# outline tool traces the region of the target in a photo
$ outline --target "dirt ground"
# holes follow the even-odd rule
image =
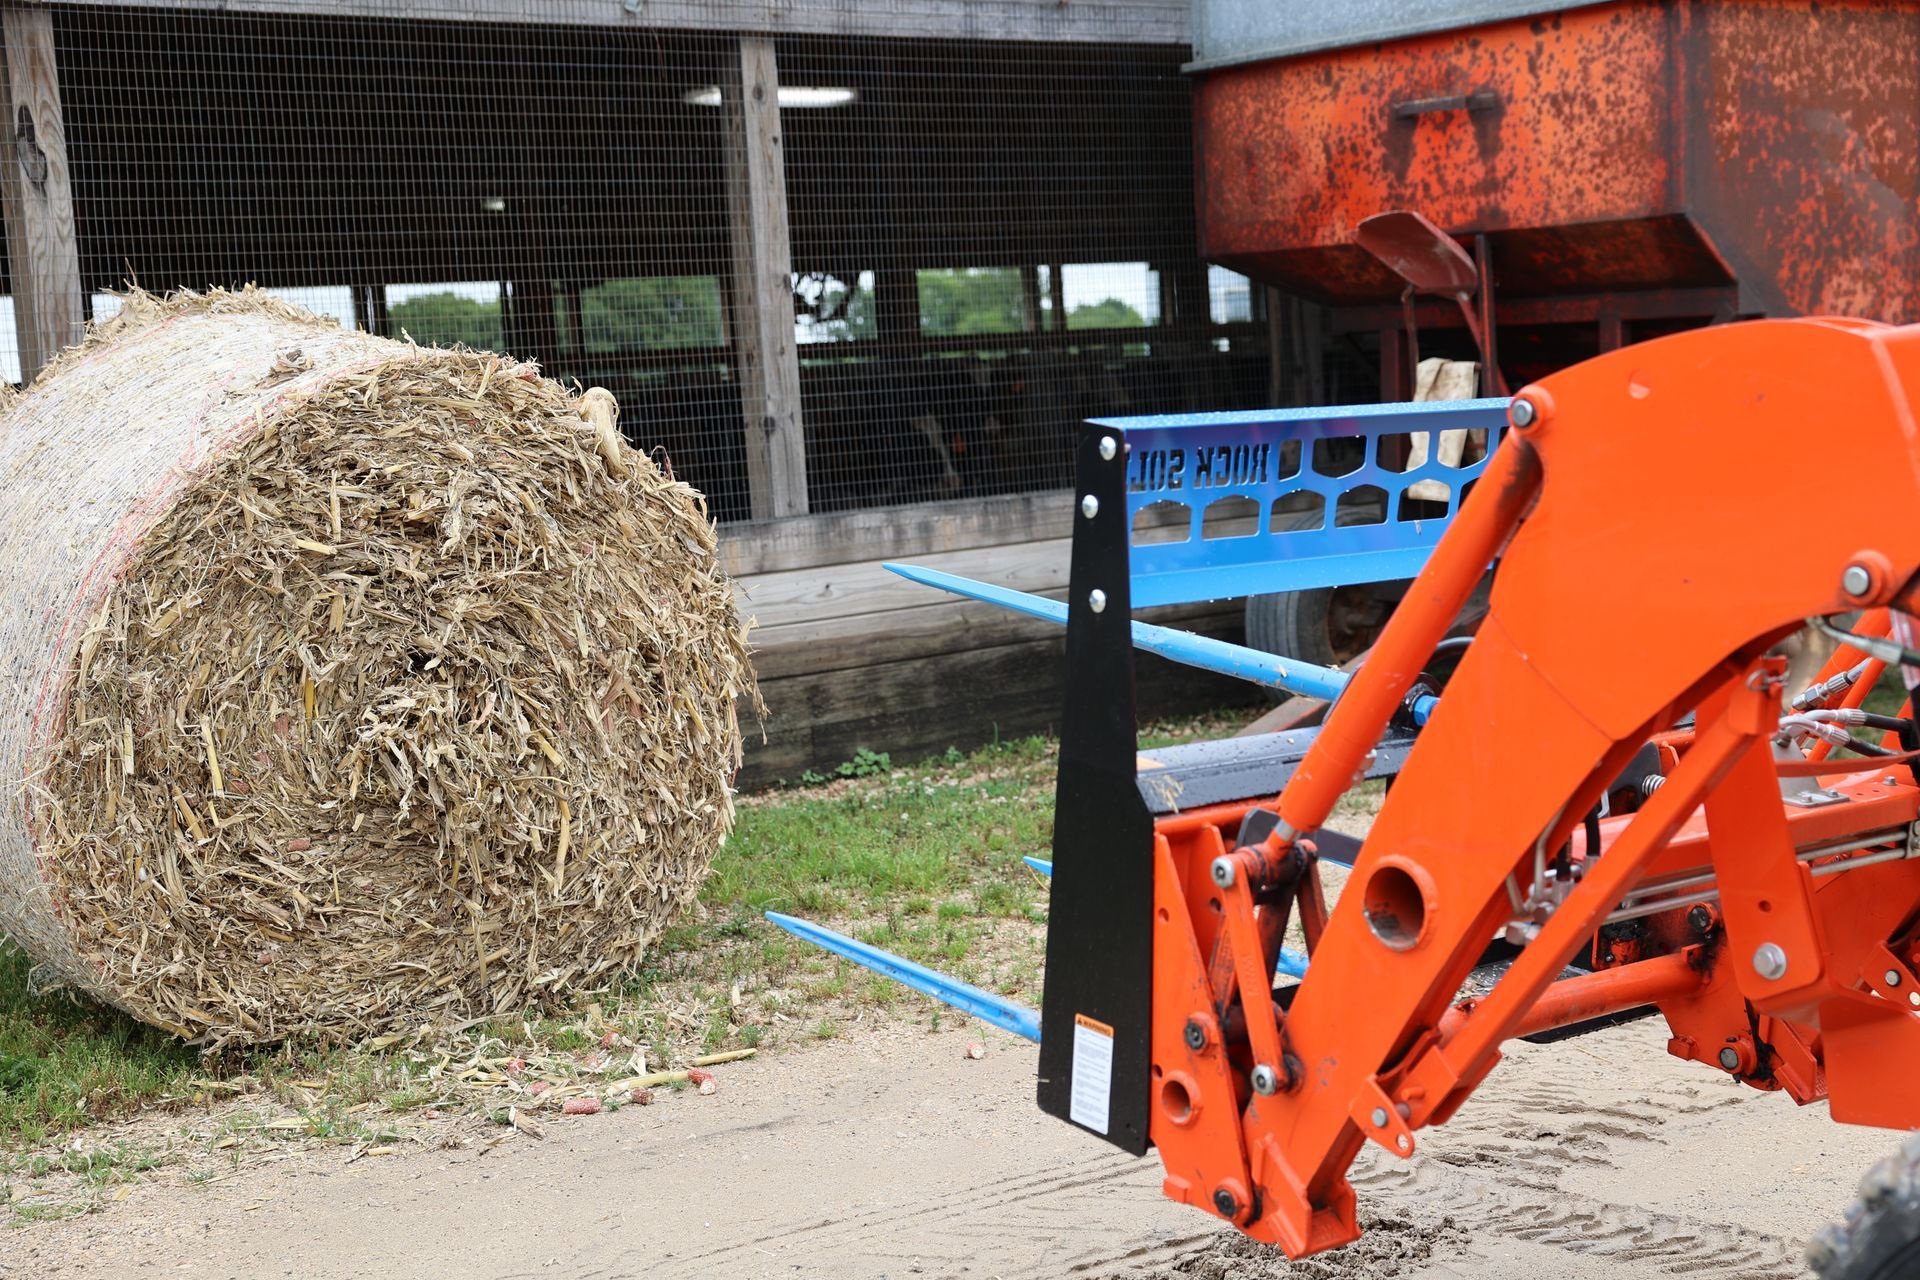
[[[1094,1280],[1267,1280],[1272,1277],[1723,1277],[1750,1280],[1803,1275],[1798,1254],[1808,1234],[1842,1210],[1860,1173],[1895,1145],[1892,1135],[1832,1125],[1821,1106],[1801,1109],[1665,1055],[1662,1024],[1649,1020],[1546,1048],[1518,1043],[1464,1111],[1404,1163],[1369,1150],[1353,1175],[1369,1232],[1356,1246],[1295,1265],[1245,1242],[1207,1217],[1161,1199],[1156,1161],[1131,1159],[1033,1107],[1034,1048],[992,1032],[984,1061],[964,1056],[978,1029],[931,1032],[901,1020],[811,1048],[721,1068],[718,1094],[677,1093],[650,1107],[545,1122],[546,1136],[352,1161],[338,1148],[303,1153],[198,1184],[161,1178],[92,1215],[0,1232],[0,1277],[119,1277],[142,1271],[213,1277],[846,1277],[1090,1277]]]

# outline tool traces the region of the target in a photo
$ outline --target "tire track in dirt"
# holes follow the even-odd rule
[[[1553,1077],[1556,1061],[1533,1053],[1501,1073],[1446,1126],[1424,1135],[1422,1153],[1408,1164],[1371,1149],[1352,1172],[1368,1232],[1357,1245],[1298,1264],[1196,1215],[1197,1230],[1170,1232],[1160,1239],[1086,1232],[1087,1223],[1112,1219],[1114,1198],[1158,1195],[1158,1161],[1104,1152],[981,1182],[933,1202],[887,1204],[851,1214],[791,1220],[675,1260],[692,1270],[721,1272],[761,1261],[776,1242],[788,1256],[833,1256],[856,1250],[934,1275],[958,1274],[986,1251],[998,1256],[991,1273],[1009,1279],[1080,1275],[1112,1280],[1207,1280],[1215,1276],[1307,1280],[1418,1275],[1433,1263],[1487,1258],[1507,1238],[1600,1263],[1639,1263],[1639,1270],[1707,1280],[1793,1280],[1801,1275],[1798,1243],[1771,1234],[1734,1229],[1687,1214],[1638,1207],[1570,1192],[1563,1183],[1568,1169],[1616,1170],[1625,1154],[1667,1145],[1673,1126],[1742,1103],[1741,1095],[1685,1080],[1587,1075],[1576,1083]],[[1009,1250],[1008,1240],[1032,1242]]]
[[[934,1203],[890,1205],[854,1214],[779,1224],[774,1229],[681,1257],[681,1263],[720,1271],[758,1258],[768,1244],[778,1243],[783,1249],[826,1254],[860,1244],[891,1252],[896,1241],[906,1241],[901,1259],[961,1261],[977,1254],[979,1240],[1026,1236],[1055,1245],[1074,1239],[1095,1208],[1089,1201],[1109,1202],[1099,1191],[1131,1182],[1145,1185],[1123,1187],[1122,1195],[1156,1194],[1158,1178],[1153,1166],[1118,1153],[1101,1154],[990,1180]],[[1036,1249],[1033,1269],[995,1269],[997,1276],[1057,1276],[1104,1264],[1099,1249],[1071,1248],[1064,1252]],[[1201,1236],[1186,1236],[1168,1243],[1139,1246],[1153,1253],[1189,1247]]]
[[[1713,1079],[1650,1079],[1633,1072],[1572,1071],[1576,1079],[1554,1078],[1565,1062],[1537,1052],[1503,1066],[1448,1125],[1423,1134],[1420,1153],[1406,1163],[1370,1147],[1351,1172],[1367,1234],[1354,1246],[1293,1264],[1233,1236],[1208,1241],[1173,1259],[1143,1267],[1118,1255],[1102,1280],[1244,1280],[1395,1276],[1419,1273],[1435,1261],[1496,1256],[1504,1239],[1542,1246],[1597,1263],[1638,1263],[1643,1271],[1708,1280],[1794,1280],[1805,1275],[1798,1242],[1766,1232],[1734,1228],[1689,1214],[1617,1203],[1568,1190],[1564,1176],[1572,1167],[1619,1171],[1625,1158],[1668,1145],[1674,1127],[1721,1110],[1764,1101],[1718,1085]]]
[[[1449,1125],[1433,1133],[1425,1159],[1410,1166],[1380,1158],[1352,1180],[1398,1203],[1486,1224],[1479,1234],[1497,1234],[1598,1258],[1649,1263],[1663,1273],[1717,1280],[1788,1280],[1804,1275],[1798,1243],[1773,1234],[1729,1227],[1694,1216],[1603,1200],[1567,1189],[1564,1174],[1576,1164],[1617,1170],[1636,1148],[1670,1146],[1670,1132],[1688,1120],[1745,1104],[1765,1104],[1707,1076],[1651,1079],[1636,1072],[1578,1070],[1547,1052],[1509,1063],[1510,1081],[1490,1080],[1485,1096],[1472,1098]]]

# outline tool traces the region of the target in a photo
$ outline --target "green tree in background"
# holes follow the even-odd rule
[[[711,276],[621,278],[581,291],[579,312],[585,351],[602,355],[624,351],[722,345],[724,338],[719,280]],[[389,309],[395,332],[403,330],[422,344],[446,346],[458,343],[484,350],[501,350],[504,341],[501,306],[497,301],[481,302],[452,293],[433,293],[412,298]],[[558,318],[565,341],[575,341],[575,335],[564,332],[565,322]]]
[[[943,337],[1022,332],[1025,328],[1022,306],[1020,271],[1016,268],[967,268],[918,271],[919,304],[922,334]]]
[[[581,292],[580,315],[584,350],[592,355],[636,350],[720,346],[725,340],[719,279],[708,275],[615,279]]]
[[[810,273],[795,276],[794,290],[796,313],[802,320],[808,341],[850,341],[876,338],[878,330],[874,295],[871,289],[847,283],[826,273]]]
[[[499,350],[504,342],[499,302],[480,302],[452,293],[435,293],[415,297],[391,307],[389,314],[393,333],[405,332],[420,344],[444,347],[459,344],[482,350]]]
[[[1098,303],[1080,305],[1073,308],[1066,319],[1068,330],[1085,329],[1132,328],[1145,326],[1145,320],[1137,310],[1120,299],[1110,297]]]
[[[712,275],[614,279],[580,292],[580,335],[570,333],[561,317],[562,341],[597,356],[629,351],[723,346],[726,340],[720,280]],[[1018,268],[970,268],[920,271],[918,277],[922,333],[936,338],[1019,333],[1026,327]],[[449,346],[457,343],[484,350],[500,350],[504,342],[501,305],[444,292],[419,296],[393,306],[390,313],[395,332],[403,330],[422,344]],[[873,292],[824,276],[803,278],[795,288],[799,311],[814,318],[814,333],[830,340],[871,339],[878,333]],[[1139,328],[1146,323],[1140,312],[1119,298],[1075,306],[1065,320],[1069,329]]]

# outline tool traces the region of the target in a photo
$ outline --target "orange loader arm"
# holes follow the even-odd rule
[[[1446,1121],[1496,1065],[1506,1039],[1651,1002],[1668,1020],[1671,1052],[1804,1102],[1827,1097],[1836,1120],[1900,1128],[1920,1125],[1920,860],[1909,857],[1920,798],[1908,743],[1868,759],[1810,756],[1780,745],[1786,661],[1770,654],[1813,618],[1869,610],[1920,611],[1920,330],[1837,320],[1781,320],[1704,329],[1621,350],[1524,388],[1512,403],[1510,432],[1278,798],[1163,815],[1154,822],[1149,1132],[1166,1168],[1165,1191],[1297,1256],[1350,1242],[1360,1233],[1346,1170],[1367,1141],[1409,1157],[1423,1128]],[[1471,590],[1497,557],[1489,611],[1393,784],[1331,912],[1321,891],[1313,837],[1369,761]],[[1651,746],[1664,768],[1635,810],[1596,816],[1610,785]],[[1275,950],[1298,909],[1312,963],[1296,988],[1274,991]],[[1806,501],[1809,457],[1845,458],[1845,506]],[[1490,992],[1462,999],[1469,974],[1501,939],[1518,950]],[[1560,979],[1576,956],[1593,972]]]

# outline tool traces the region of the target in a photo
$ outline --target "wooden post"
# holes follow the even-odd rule
[[[8,4],[0,12],[5,47],[4,70],[7,145],[0,157],[0,204],[9,244],[9,260],[23,383],[30,382],[53,355],[84,336],[85,316],[51,16],[44,6]]]
[[[1040,331],[1040,310],[1039,267],[1035,265],[1021,265],[1020,270],[1020,302],[1023,330],[1030,333]]]
[[[586,348],[583,327],[583,305],[582,296],[585,286],[580,282],[574,281],[563,284],[563,313],[566,318],[567,335],[565,351],[578,364],[583,362]]]
[[[723,76],[725,146],[732,260],[730,312],[745,422],[751,515],[755,520],[803,514],[809,510],[792,287],[789,227],[774,42],[765,36],[742,36],[736,61]]]
[[[1315,406],[1329,403],[1325,383],[1325,358],[1328,311],[1324,308],[1268,287],[1266,291],[1270,344],[1273,364],[1270,388],[1271,403],[1276,407]]]
[[[508,353],[521,359],[535,361],[544,372],[552,373],[558,362],[558,348],[555,297],[552,284],[548,279],[512,280],[503,315],[503,343]]]
[[[1205,342],[1209,339],[1212,321],[1209,265],[1198,259],[1162,267],[1163,298],[1171,298],[1171,310],[1163,309],[1161,324],[1176,326]]]
[[[911,267],[883,266],[875,270],[876,337],[891,355],[902,357],[916,355],[913,345],[921,334],[921,320],[917,276],[917,270]]]
[[[353,303],[359,328],[370,334],[383,337],[391,337],[391,323],[385,284],[353,286]]]
[[[1284,318],[1288,309],[1279,291],[1269,286],[1263,290],[1266,300],[1269,365],[1269,377],[1267,403],[1271,408],[1289,404],[1287,398],[1295,381],[1291,345],[1293,337]]]

